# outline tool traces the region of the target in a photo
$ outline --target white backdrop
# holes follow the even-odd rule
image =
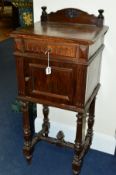
[[[47,6],[47,12],[54,11],[55,11],[62,8],[70,7],[79,8],[86,11],[97,15],[98,14],[97,10],[99,9],[103,9],[105,10],[104,14],[105,18],[105,24],[109,26],[109,30],[105,38],[105,48],[103,52],[102,68],[101,73],[101,88],[98,95],[96,103],[96,119],[94,127],[95,133],[99,133],[103,136],[100,138],[107,137],[111,142],[113,141],[114,143],[116,124],[116,51],[116,46],[115,39],[116,41],[116,36],[115,32],[116,32],[115,11],[115,7],[114,0],[107,1],[105,0],[57,0],[59,1],[51,0],[33,0],[34,2],[34,18],[35,22],[40,20],[41,10],[41,6]],[[57,123],[67,124],[68,128],[76,126],[75,125],[75,113],[71,112],[64,111],[54,108],[51,111],[50,116],[51,120]],[[42,106],[38,105],[38,116],[42,116],[41,109],[40,111],[41,107]]]

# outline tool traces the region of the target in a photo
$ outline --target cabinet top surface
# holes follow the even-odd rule
[[[105,27],[100,28],[94,25],[82,24],[77,24],[53,22],[46,22],[48,23],[40,22],[36,22],[34,25],[34,26],[26,28],[22,28],[15,31],[10,35],[14,37],[16,36],[29,37],[31,37],[30,36],[42,38],[58,38],[71,40],[75,42],[78,42],[86,44],[92,44],[107,31],[108,27],[104,26]]]

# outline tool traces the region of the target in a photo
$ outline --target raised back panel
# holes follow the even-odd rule
[[[93,15],[89,14],[88,13],[78,9],[72,8],[67,8],[59,10],[55,12],[52,12],[48,14],[47,13],[46,11],[47,7],[42,7],[42,10],[41,21],[47,22],[48,21],[50,22],[71,23],[88,24],[95,25],[99,27],[102,27],[103,26],[103,22],[104,18],[103,13],[105,11],[101,10],[98,10],[99,14],[98,16]]]

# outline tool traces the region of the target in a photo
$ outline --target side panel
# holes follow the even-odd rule
[[[102,52],[99,52],[89,65],[87,71],[87,78],[86,87],[85,102],[86,103],[90,97],[93,92],[95,88],[98,84],[100,80],[101,64],[101,58]]]

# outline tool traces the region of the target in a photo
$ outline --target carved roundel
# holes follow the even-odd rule
[[[66,17],[71,18],[75,18],[79,16],[81,14],[75,9],[66,9],[65,13]]]

